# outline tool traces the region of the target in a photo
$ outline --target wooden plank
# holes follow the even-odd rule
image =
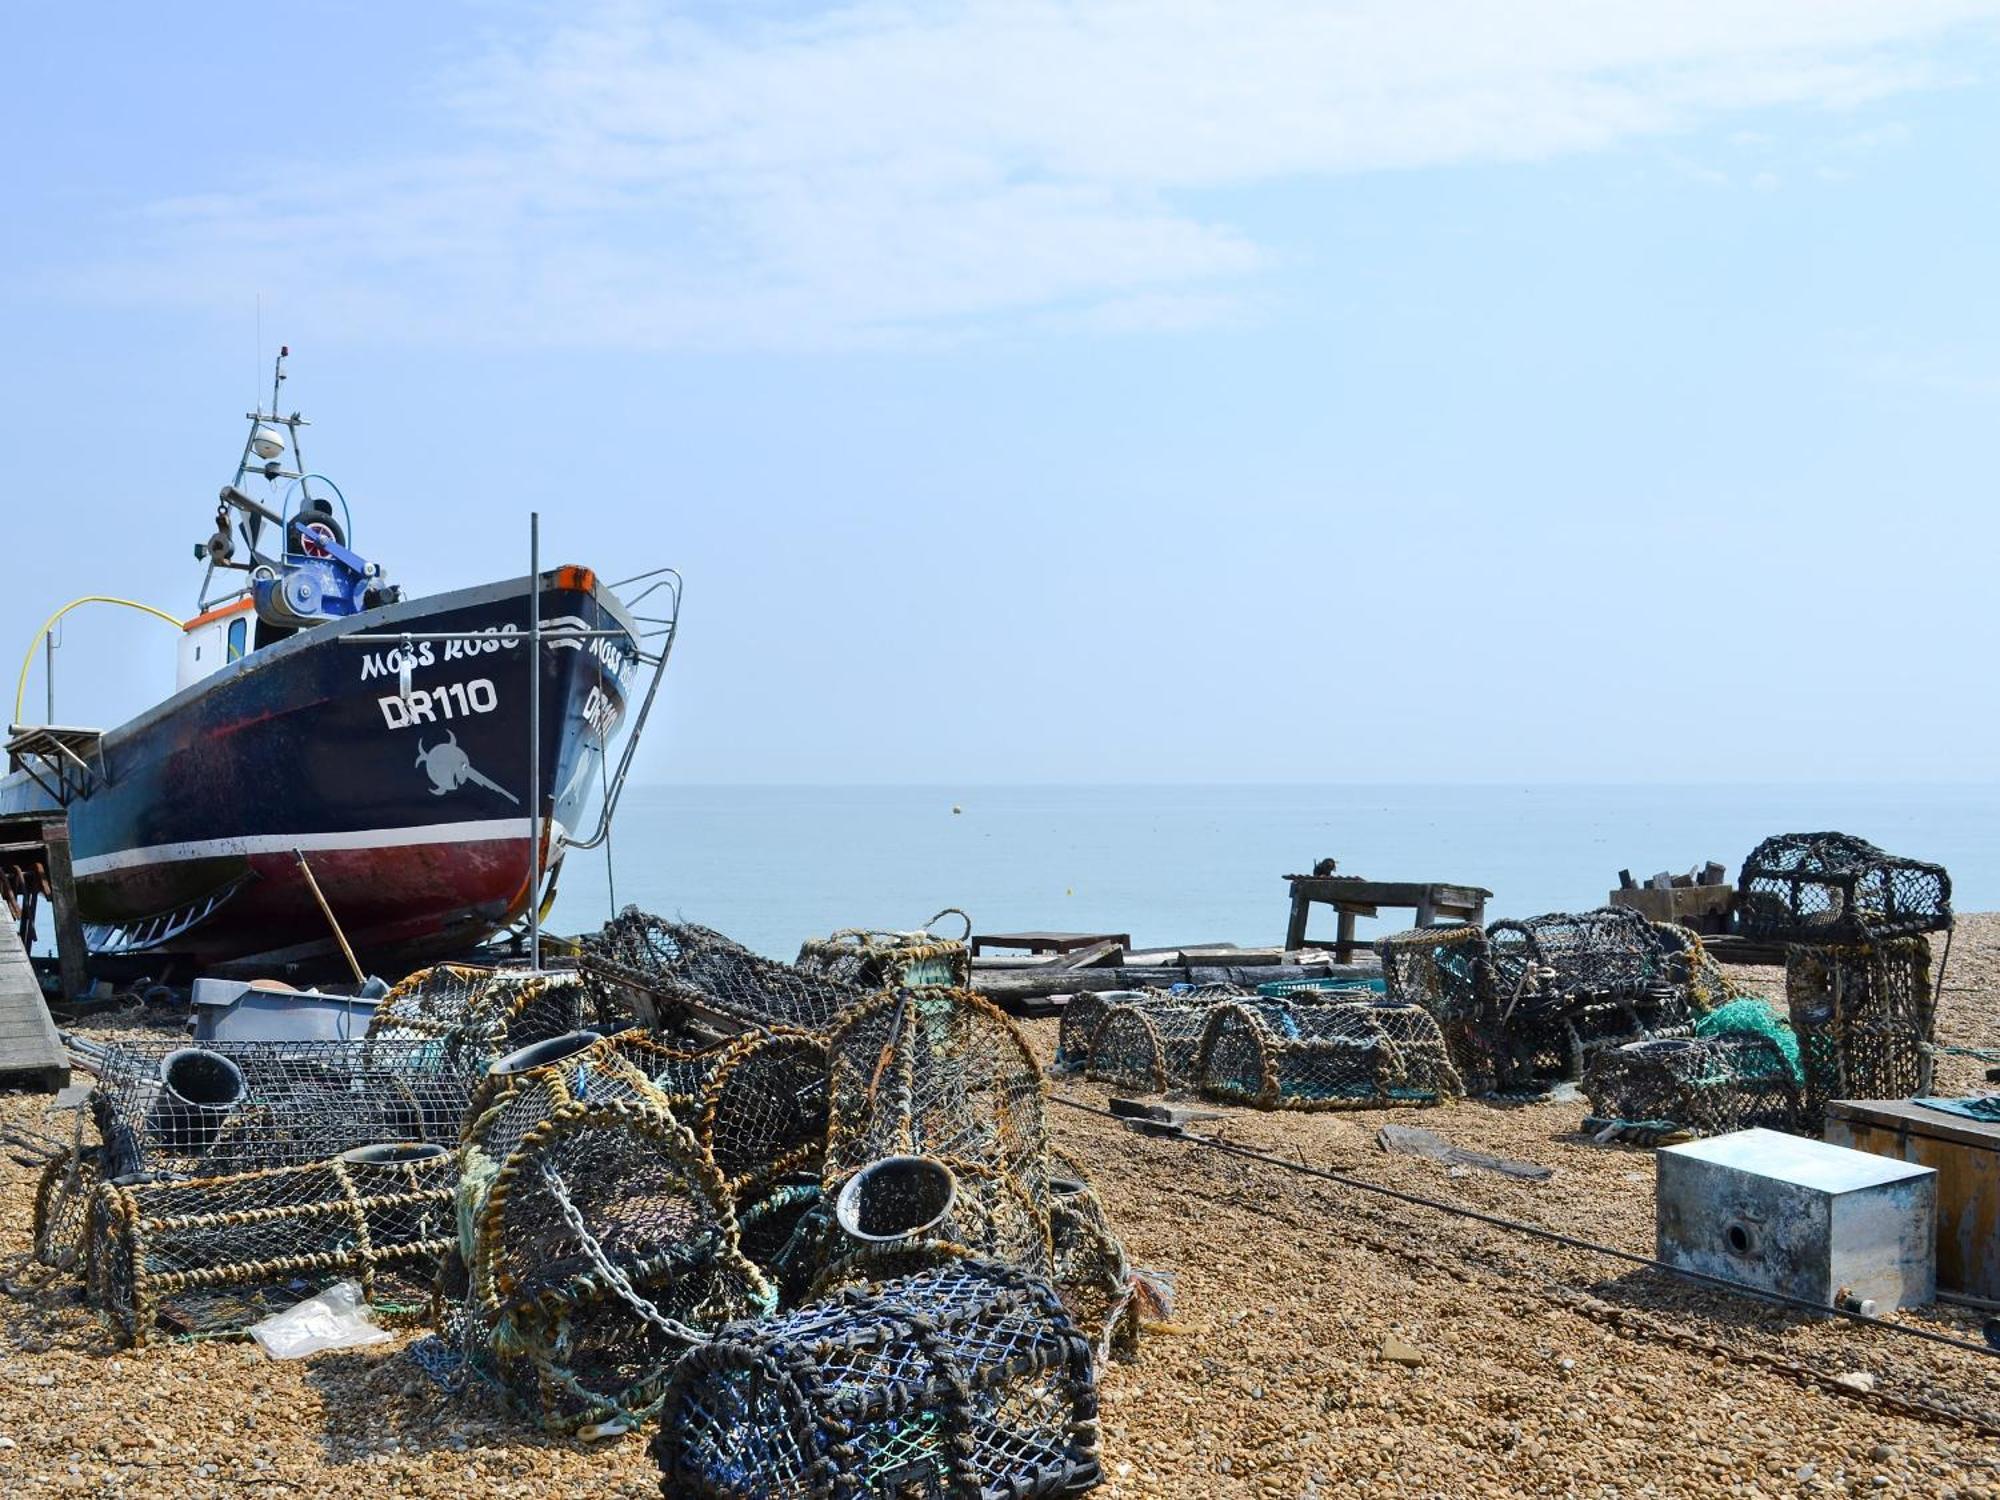
[[[1124,951],[1119,943],[1107,940],[1061,954],[1057,960],[1055,967],[1071,971],[1117,964]]]
[[[62,993],[65,1000],[73,1002],[88,994],[90,985],[87,966],[88,956],[76,901],[71,857],[70,836],[66,818],[49,820],[41,825],[41,834],[47,853],[47,869],[53,908]]]
[[[1484,888],[1456,883],[1426,882],[1380,882],[1340,877],[1295,876],[1290,880],[1293,896],[1329,903],[1350,902],[1415,908],[1428,895],[1434,900],[1459,905],[1479,904],[1493,894]]]
[[[53,1093],[69,1085],[68,1057],[46,1007],[38,980],[22,946],[18,931],[11,923],[0,921],[0,1028],[0,1081]]]
[[[1287,950],[1280,948],[1240,948],[1232,946],[1216,945],[1200,947],[1190,947],[1179,950],[1182,963],[1187,966],[1201,965],[1208,966],[1259,967],[1281,964],[1287,961]]]
[[[1306,941],[1306,931],[1312,897],[1299,891],[1298,883],[1295,879],[1285,948],[1295,950],[1304,946]]]

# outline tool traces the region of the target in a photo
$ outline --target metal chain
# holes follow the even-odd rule
[[[667,1316],[634,1289],[622,1270],[617,1267],[584,1222],[581,1214],[569,1197],[561,1177],[550,1163],[543,1161],[539,1165],[541,1177],[564,1219],[614,1291],[643,1319],[667,1335],[693,1345],[704,1345],[711,1341],[708,1335]]]

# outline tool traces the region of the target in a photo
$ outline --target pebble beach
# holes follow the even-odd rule
[[[1101,1377],[1105,1497],[1531,1496],[2000,1495],[2000,1360],[1707,1290],[1583,1251],[1180,1142],[1139,1136],[1087,1111],[1051,1104],[1053,1140],[1098,1189],[1134,1264],[1172,1279],[1172,1317],[1143,1336],[1136,1360],[1108,1365]],[[36,1265],[29,1254],[35,1171],[0,1158],[0,1480],[11,1493],[142,1496],[271,1495],[557,1496],[658,1494],[658,1477],[641,1435],[590,1442],[544,1436],[481,1389],[449,1397],[405,1355],[415,1330],[379,1346],[278,1363],[250,1343],[217,1341],[120,1350],[77,1294],[77,1280]],[[1504,1107],[1468,1100],[1436,1108],[1309,1114],[1223,1109],[1195,1129],[1317,1167],[1644,1255],[1653,1248],[1652,1152],[1584,1138],[1578,1100]],[[1992,1044],[2000,1021],[2000,915],[1961,916],[1944,981],[1938,1040],[1965,1047]],[[1555,1169],[1540,1183],[1383,1151],[1375,1133],[1391,1121],[1433,1129],[1457,1144]],[[1979,1342],[1981,1315],[1941,1305],[1896,1320]],[[43,1095],[0,1096],[0,1119],[36,1131],[56,1131]],[[1938,1092],[1984,1091],[1983,1065],[1950,1055],[1939,1062]],[[1067,1077],[1051,1083],[1053,1097],[1101,1108],[1105,1089]],[[1781,970],[1733,969],[1742,986],[1779,998]],[[1054,1021],[1025,1024],[1045,1061],[1055,1046]],[[98,1034],[139,1023],[127,1016],[92,1022]]]

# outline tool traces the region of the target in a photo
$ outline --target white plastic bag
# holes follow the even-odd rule
[[[372,1322],[358,1282],[345,1280],[290,1308],[258,1322],[247,1331],[273,1359],[296,1359],[327,1350],[356,1347],[391,1340],[393,1335]]]

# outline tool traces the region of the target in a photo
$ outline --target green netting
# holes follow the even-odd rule
[[[1803,1068],[1798,1040],[1786,1016],[1768,1001],[1756,996],[1745,996],[1718,1007],[1699,1019],[1695,1025],[1696,1036],[1709,1037],[1737,1033],[1750,1033],[1767,1037],[1783,1056],[1796,1082],[1803,1082]]]

